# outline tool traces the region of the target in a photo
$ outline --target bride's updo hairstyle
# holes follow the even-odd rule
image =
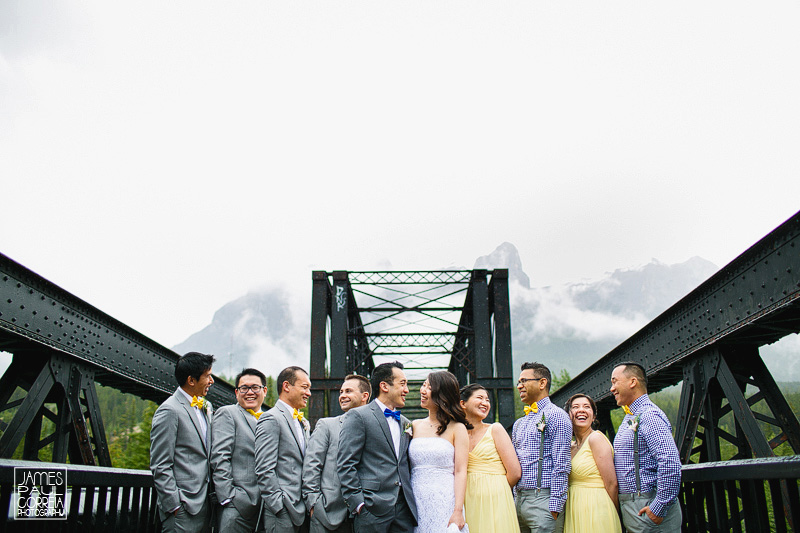
[[[447,371],[437,371],[429,374],[427,379],[431,390],[430,399],[437,408],[436,413],[436,419],[439,424],[436,432],[437,436],[443,434],[447,427],[450,421],[454,421],[459,422],[465,425],[468,430],[474,428],[467,420],[464,411],[460,405],[459,386],[457,379],[453,374]]]

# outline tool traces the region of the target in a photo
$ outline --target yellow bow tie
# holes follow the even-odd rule
[[[629,406],[625,405],[622,406],[622,407],[624,411],[627,415],[633,415],[632,411],[630,410]]]
[[[251,414],[258,420],[263,413],[261,412],[257,412],[252,409],[246,409],[247,412]]]
[[[202,397],[193,396],[190,404],[192,407],[196,407],[200,409],[202,409],[204,405],[204,398]]]
[[[535,402],[529,406],[527,405],[524,406],[524,412],[526,416],[532,412],[533,413],[538,413],[538,406],[536,402]]]
[[[303,413],[296,409],[294,409],[293,414],[293,418],[301,422],[302,423],[304,419],[304,417]]]

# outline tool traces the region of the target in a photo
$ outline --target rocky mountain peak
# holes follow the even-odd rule
[[[477,259],[473,267],[475,269],[485,269],[508,268],[510,280],[515,281],[524,288],[530,289],[530,280],[528,276],[522,269],[522,263],[517,249],[512,243],[504,242],[488,255],[482,256]]]

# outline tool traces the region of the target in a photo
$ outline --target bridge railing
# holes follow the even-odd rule
[[[775,531],[779,532],[795,531],[800,519],[800,496],[798,490],[798,480],[800,476],[800,456],[781,457],[712,462],[686,465],[682,467],[682,486],[681,497],[684,513],[684,531],[697,532],[734,531]]]
[[[145,471],[0,459],[0,532],[23,531],[72,531],[157,532],[159,527],[156,520],[157,508],[151,472]],[[800,517],[800,493],[797,488],[800,477],[800,456],[790,456],[685,465],[682,469],[681,503],[684,510],[684,531],[694,532],[719,531],[793,531]],[[45,468],[67,468],[68,496],[68,516],[66,521],[12,521],[13,508],[14,467]]]
[[[71,531],[90,532],[94,531],[139,532],[147,533],[160,531],[160,525],[156,522],[157,509],[152,474],[148,471],[53,463],[0,459],[0,533],[34,531]],[[12,520],[16,508],[12,499],[14,488],[14,467],[20,467],[41,469],[50,467],[67,470],[67,520]]]

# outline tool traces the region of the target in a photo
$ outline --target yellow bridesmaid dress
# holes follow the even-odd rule
[[[580,449],[572,460],[571,472],[569,476],[569,486],[565,514],[564,533],[594,533],[598,532],[621,533],[621,526],[617,511],[605,488],[588,442],[584,441]],[[600,433],[610,445],[606,436]]]
[[[471,533],[519,533],[519,527],[512,493],[506,477],[506,470],[498,453],[492,435],[492,428],[490,427],[468,456],[467,481],[465,500],[465,519]]]

